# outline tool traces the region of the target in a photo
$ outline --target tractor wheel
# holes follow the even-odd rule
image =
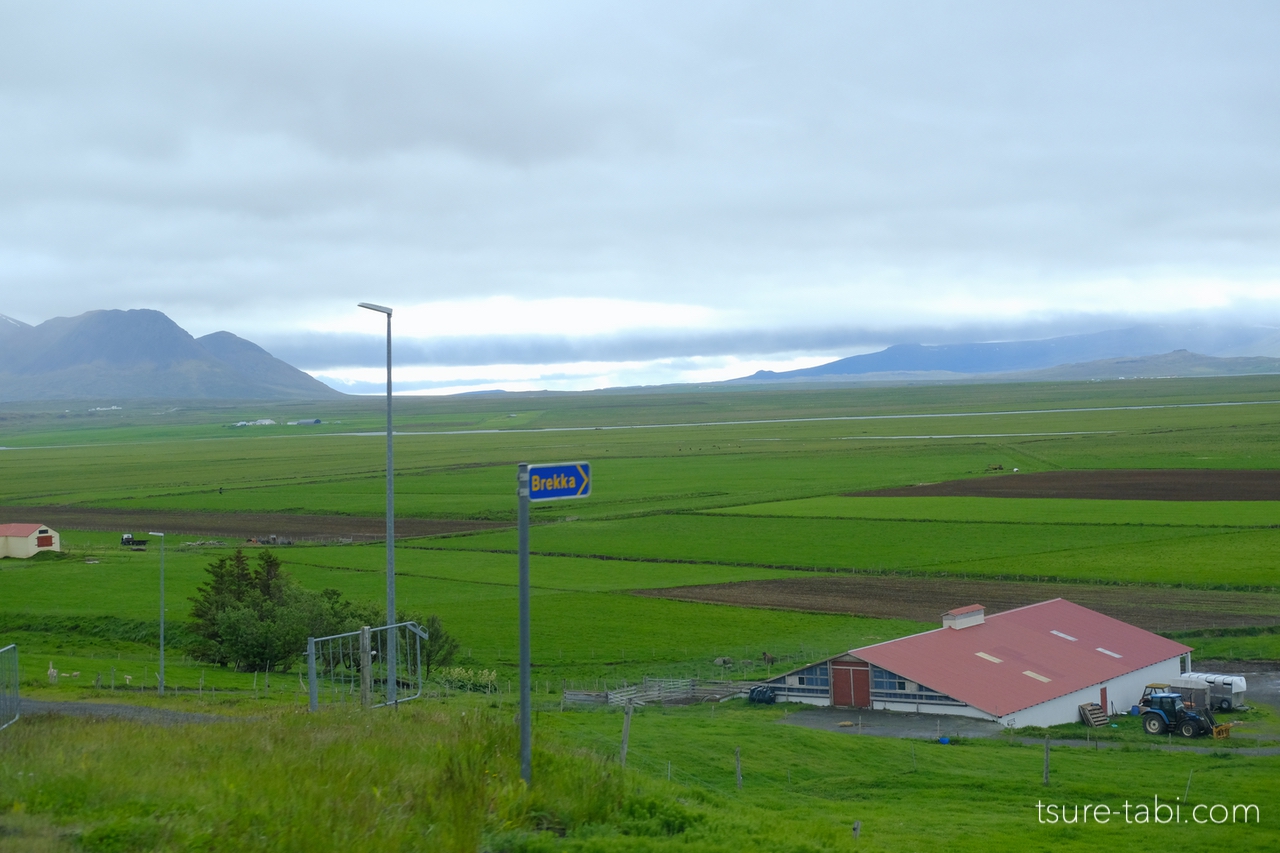
[[[1179,730],[1181,735],[1188,738],[1192,738],[1196,736],[1198,732],[1197,726],[1190,720],[1186,720],[1181,723]]]
[[[1149,734],[1155,735],[1164,734],[1166,727],[1164,720],[1158,714],[1150,713],[1144,716],[1143,721],[1144,730]]]
[[[1220,710],[1225,712],[1231,710],[1231,702],[1228,698],[1224,698],[1220,700],[1219,705]]]

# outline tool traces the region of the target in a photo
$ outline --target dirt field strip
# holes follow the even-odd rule
[[[269,514],[180,512],[160,510],[132,510],[42,506],[0,506],[0,523],[37,520],[41,523],[72,530],[113,531],[127,532],[148,527],[179,535],[216,536],[243,539],[275,536],[302,539],[349,539],[365,541],[385,538],[385,520],[384,516],[370,517],[299,515],[281,513]],[[483,530],[511,526],[505,522],[396,518],[396,539]]]
[[[1173,501],[1280,501],[1280,470],[1162,469],[1117,469],[1113,470],[1085,470],[995,474],[981,477],[848,494],[853,497],[985,497]]]
[[[1242,626],[1268,626],[1280,624],[1280,595],[1141,587],[872,576],[847,576],[764,580],[633,591],[635,595],[705,603],[887,618],[899,618],[941,624],[941,615],[950,609],[975,603],[983,604],[990,613],[999,612],[1060,597],[1154,632]]]
[[[99,703],[68,701],[50,701],[22,699],[20,703],[20,714],[25,717],[48,714],[106,720],[116,719],[165,725],[178,725],[196,723],[216,723],[234,721],[235,717],[119,703]]]

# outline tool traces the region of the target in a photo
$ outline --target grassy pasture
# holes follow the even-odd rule
[[[590,458],[598,470],[595,495],[574,510],[585,517],[725,507],[966,476],[998,464],[1028,471],[1080,467],[1271,467],[1277,464],[1276,441],[1280,404],[1186,408],[1095,410],[1122,404],[1181,405],[1223,400],[1280,400],[1280,384],[1273,376],[1242,380],[1036,386],[716,393],[703,395],[593,395],[569,397],[397,401],[398,511],[409,516],[502,518],[512,516],[512,467],[520,460]],[[377,435],[339,435],[333,430],[378,429],[377,401],[338,401],[307,412],[343,422],[320,427],[225,428],[225,422],[270,413],[261,406],[67,416],[3,413],[0,435],[5,476],[0,482],[0,504],[49,504],[137,508],[376,515],[380,508],[381,440]],[[636,425],[715,423],[720,425],[624,429]],[[833,417],[876,418],[872,420],[802,420]],[[277,419],[304,414],[292,408]]]
[[[1268,527],[1280,524],[1280,502],[1262,501],[1202,501],[1087,500],[1032,498],[923,497],[864,497],[825,496],[814,498],[732,507],[717,511],[724,514],[770,517],[821,518],[963,522],[1001,522],[1027,524],[1156,525],[1212,527]]]
[[[1048,578],[1108,582],[1121,581],[1215,586],[1274,587],[1280,584],[1280,572],[1271,556],[1280,545],[1280,530],[1099,524],[960,522],[733,516],[726,514],[678,514],[606,521],[582,521],[539,528],[531,534],[531,549],[544,553],[625,557],[649,560],[688,560],[821,569],[888,571],[1014,578]],[[445,539],[443,547],[514,550],[516,535],[508,530]]]
[[[915,632],[925,626],[915,622],[756,610],[645,598],[625,594],[627,589],[787,576],[785,572],[737,566],[696,566],[536,557],[533,563],[533,633],[539,677],[556,683],[636,680],[646,675],[712,676],[711,658],[723,655],[754,660],[765,650],[779,656],[811,656]],[[0,610],[0,629],[23,630],[23,676],[35,696],[49,689],[45,673],[51,658],[60,672],[81,671],[81,679],[65,682],[86,690],[97,672],[107,672],[115,660],[130,663],[129,674],[140,677],[144,664],[154,674],[158,659],[158,552],[120,552],[104,547],[97,565],[75,560],[43,561],[0,567],[0,582],[13,604]],[[505,680],[516,677],[516,561],[511,555],[417,550],[410,546],[397,550],[397,603],[408,612],[439,614],[464,647],[463,665],[495,669]],[[381,546],[302,547],[280,550],[286,567],[305,587],[338,589],[351,598],[379,601],[385,594],[385,552]],[[170,649],[166,664],[167,683],[193,689],[204,671],[207,684],[244,689],[251,683],[244,674],[220,673],[214,683],[207,667],[182,660],[181,627],[205,568],[224,549],[203,549],[198,554],[171,547],[165,557]],[[89,634],[94,617],[145,623],[145,642],[106,642]],[[60,620],[44,633],[32,630],[45,616]],[[77,618],[85,620],[82,632],[68,631]]]
[[[640,709],[633,719],[626,771],[616,765],[622,714],[614,712],[546,712],[536,718],[535,786],[528,794],[515,782],[514,731],[508,715],[464,696],[369,718],[332,711],[318,717],[281,713],[227,724],[155,728],[127,722],[88,723],[64,719],[35,719],[11,733],[0,763],[0,826],[52,849],[228,849],[477,850],[546,851],[620,851],[1015,850],[1094,850],[1099,844],[1270,851],[1280,839],[1274,817],[1280,801],[1274,781],[1274,758],[1111,749],[1054,748],[1050,786],[1041,785],[1042,748],[1001,739],[967,741],[950,745],[816,731],[779,723],[785,710],[733,704],[677,709]],[[1123,803],[1178,803],[1191,779],[1190,804],[1257,805],[1261,823],[1194,824],[1125,823]],[[1107,823],[1041,824],[1038,802],[1062,805],[1108,804],[1118,812]],[[741,750],[743,788],[735,787],[734,750]],[[861,820],[862,834],[855,844],[849,828]]]
[[[757,660],[762,650],[803,660],[931,627],[913,623],[658,600],[630,595],[632,589],[792,576],[769,565],[1136,583],[1261,587],[1277,587],[1275,505],[953,499],[849,499],[843,492],[980,475],[992,464],[1026,471],[1102,467],[1275,467],[1280,464],[1280,404],[1151,409],[1107,407],[1280,400],[1280,377],[1047,385],[397,400],[397,439],[397,511],[402,516],[506,519],[514,516],[514,463],[589,458],[596,477],[592,498],[535,510],[533,635],[542,757],[579,781],[617,748],[621,717],[609,712],[552,712],[560,681],[592,686],[656,675],[708,675],[715,656]],[[1275,848],[1276,758],[1061,749],[1054,752],[1054,783],[1040,786],[1041,749],[998,742],[951,746],[853,737],[777,724],[782,711],[732,703],[715,708],[643,710],[634,722],[623,805],[582,819],[587,785],[552,791],[532,805],[511,789],[510,749],[481,763],[494,773],[480,784],[486,836],[510,850],[1095,849],[1100,842]],[[200,667],[170,647],[168,684],[193,689],[204,675],[207,694],[165,696],[165,705],[262,717],[236,726],[170,729],[33,719],[0,735],[16,746],[0,753],[0,819],[51,845],[107,850],[186,846],[297,849],[331,846],[419,849],[441,819],[428,802],[440,764],[399,761],[401,747],[432,753],[430,731],[455,732],[465,708],[510,720],[510,697],[464,697],[384,716],[376,729],[336,716],[314,720],[292,715],[303,699],[295,673],[273,678],[271,698],[251,699],[253,675]],[[7,406],[0,418],[0,455],[0,505],[43,505],[206,511],[381,515],[383,438],[329,434],[380,428],[379,400],[319,404],[156,407],[90,414]],[[154,681],[159,551],[122,552],[116,534],[63,531],[68,558],[0,562],[0,642],[20,641],[26,695],[157,704],[157,697],[93,689],[92,674],[110,668]],[[405,610],[439,614],[464,647],[463,666],[498,670],[500,686],[516,677],[515,533],[495,531],[399,543],[397,599]],[[1034,802],[1046,794],[1068,804],[1179,796],[1193,770],[1192,801],[1260,803],[1262,827],[1042,826]],[[278,551],[302,584],[376,601],[384,597],[382,545],[286,548]],[[225,549],[187,550],[172,541],[165,557],[170,629],[176,633],[206,564]],[[1280,634],[1191,638],[1198,653],[1280,659]],[[322,428],[227,428],[238,419],[324,418]],[[557,815],[566,837],[527,835],[540,825],[535,813]],[[742,748],[746,786],[740,794],[732,781],[732,749]],[[312,828],[307,817],[336,797],[342,808]],[[59,670],[82,673],[49,686],[45,672],[51,658]],[[848,835],[853,818],[865,825],[856,849]],[[653,827],[684,827],[669,838]]]
[[[624,425],[680,424],[805,417],[874,417],[886,415],[1029,411],[1104,408],[1280,401],[1280,383],[1274,375],[1207,379],[1141,380],[1110,383],[1058,383],[799,389],[690,388],[674,393],[602,392],[584,395],[501,395],[488,397],[396,398],[396,429],[425,431],[587,427]],[[252,435],[254,430],[232,430],[229,424],[269,417],[283,424],[289,420],[320,416],[326,429],[340,425],[344,431],[379,430],[385,422],[382,400],[376,396],[305,402],[235,401],[130,401],[6,403],[0,414],[0,433],[10,447],[170,438],[186,441],[235,434]],[[93,410],[116,405],[121,409]]]
[[[850,842],[849,827],[855,819],[864,822],[858,848],[894,850],[971,849],[1073,850],[1105,843],[1159,843],[1156,835],[1130,840],[1137,828],[1118,819],[1105,825],[1071,828],[1038,824],[1036,802],[1109,803],[1182,797],[1189,772],[1195,781],[1191,797],[1242,798],[1267,810],[1280,806],[1280,795],[1271,783],[1275,759],[1212,756],[1058,747],[1053,750],[1050,787],[1042,786],[1043,748],[1013,740],[967,740],[957,746],[831,733],[778,724],[786,710],[735,704],[728,708],[644,709],[632,724],[627,766],[652,779],[665,779],[669,761],[673,780],[715,791],[727,801],[765,809],[779,824],[808,823],[822,843],[838,848]],[[545,714],[546,725],[604,751],[617,748],[620,713]],[[1159,827],[1171,844],[1215,844],[1211,839],[1261,850],[1277,841],[1273,824],[1256,828],[1203,829],[1193,842],[1189,825]],[[734,749],[741,749],[744,787],[736,791]]]

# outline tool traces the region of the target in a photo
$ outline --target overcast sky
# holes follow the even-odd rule
[[[396,307],[397,387],[418,391],[584,387],[710,379],[809,365],[895,343],[1004,339],[1103,329],[1143,320],[1280,322],[1280,57],[1276,3],[596,3],[0,3],[0,312],[32,324],[97,308],[159,308],[196,336],[225,328],[344,388],[378,391],[381,318],[355,307],[362,300]]]

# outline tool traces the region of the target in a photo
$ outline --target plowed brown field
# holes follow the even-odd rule
[[[369,540],[385,538],[385,519],[380,517],[320,516],[311,515],[216,513],[77,508],[73,507],[24,506],[20,507],[0,507],[0,523],[34,521],[58,528],[101,531],[136,531],[146,528],[163,530],[168,533],[238,538],[277,536],[298,539],[340,539]],[[498,522],[397,518],[395,524],[396,538],[423,536],[487,529],[511,525]]]
[[[851,576],[765,580],[635,591],[639,595],[689,601],[864,616],[902,618],[941,624],[941,614],[954,608],[980,602],[992,613],[1060,597],[1149,630],[1170,631],[1280,623],[1280,595],[1273,594],[1070,584],[1029,583],[870,576]]]
[[[1187,501],[1280,501],[1280,470],[1160,469],[1116,469],[993,474],[981,477],[856,493],[849,496],[884,497],[916,497],[934,496]]]

